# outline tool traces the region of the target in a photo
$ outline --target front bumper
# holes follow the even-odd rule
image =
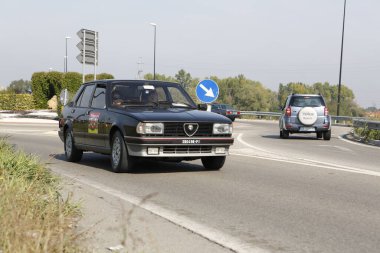
[[[229,147],[234,143],[234,139],[230,137],[190,138],[179,138],[151,137],[132,137],[124,136],[129,155],[143,157],[194,157],[217,156],[227,156],[229,153]],[[158,148],[158,154],[148,154],[148,148]],[[219,151],[224,149],[224,154]]]

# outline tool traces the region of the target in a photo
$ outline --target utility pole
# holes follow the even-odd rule
[[[68,51],[67,47],[68,39],[72,38],[68,36],[66,36],[65,39],[65,49],[64,64],[64,73],[67,73],[68,71],[68,67],[67,69],[68,63]]]
[[[138,69],[137,78],[138,80],[142,80],[143,79],[142,75],[143,71],[143,65],[144,63],[142,61],[142,57],[139,57],[138,60],[137,65],[138,63]]]
[[[340,64],[339,79],[338,90],[338,94],[337,111],[337,116],[341,115],[340,114],[340,110],[341,92],[341,86],[342,68],[343,53],[344,39],[345,23],[346,5],[346,0],[344,0],[344,6],[343,21],[342,34],[341,47]]]
[[[153,72],[153,80],[157,79],[155,78],[156,74],[156,32],[157,24],[155,23],[150,23],[150,26],[151,24],[154,28],[154,57]]]

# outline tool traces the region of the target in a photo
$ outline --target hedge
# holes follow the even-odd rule
[[[67,89],[71,95],[75,94],[77,90],[78,90],[82,83],[82,74],[76,72],[72,72],[64,73],[54,71],[52,72],[35,72],[32,76],[32,93],[34,98],[35,106],[38,108],[44,109],[47,108],[47,103],[55,94],[59,98],[60,94],[63,89]],[[114,77],[110,74],[105,73],[101,73],[97,75],[97,80],[104,79],[111,79]],[[85,76],[86,81],[89,81],[93,80],[93,74],[89,74]]]
[[[0,110],[12,110],[16,111],[23,110],[28,110],[35,109],[36,107],[33,96],[30,94],[0,94]]]

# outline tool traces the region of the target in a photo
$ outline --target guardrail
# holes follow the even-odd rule
[[[380,121],[371,121],[360,119],[356,119],[354,120],[353,121],[353,127],[358,128],[363,128],[367,127],[370,130],[380,130]]]
[[[380,130],[380,121],[372,121],[365,118],[360,117],[338,116],[333,116],[332,114],[331,118],[333,122],[333,125],[340,125],[347,126],[347,125],[355,127],[368,127],[368,129],[373,130]],[[270,119],[275,118],[279,118],[282,114],[283,113],[276,112],[272,112],[250,111],[242,111],[241,110],[240,115],[249,115],[261,117],[269,117]]]

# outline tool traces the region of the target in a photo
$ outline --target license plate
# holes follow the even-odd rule
[[[200,140],[194,139],[190,140],[182,140],[182,144],[200,144]]]
[[[315,132],[315,128],[311,127],[302,127],[301,126],[300,131],[311,132]]]

